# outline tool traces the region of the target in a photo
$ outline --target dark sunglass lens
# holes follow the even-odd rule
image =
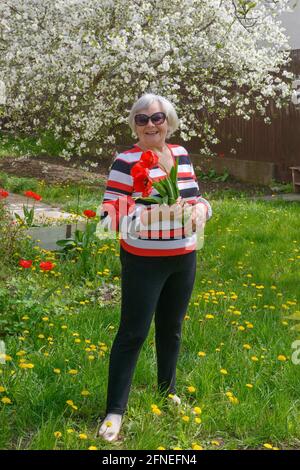
[[[142,125],[142,126],[147,124],[149,119],[148,116],[144,115],[136,115],[135,118],[135,123],[138,125]]]
[[[153,115],[151,119],[153,123],[158,124],[162,124],[165,120],[165,114],[161,113],[157,113]]]

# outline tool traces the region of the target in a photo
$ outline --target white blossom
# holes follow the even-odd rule
[[[0,91],[1,113],[7,115],[8,129],[32,133],[49,131],[67,139],[67,150],[62,151],[62,156],[69,159],[73,155],[111,155],[116,143],[122,143],[124,133],[129,133],[126,120],[130,107],[141,94],[150,91],[166,96],[174,103],[181,121],[179,136],[186,141],[199,136],[203,153],[209,155],[209,144],[216,140],[213,124],[207,117],[213,113],[215,123],[232,113],[249,120],[255,111],[265,113],[269,100],[274,99],[278,108],[290,100],[293,75],[286,70],[289,59],[289,44],[277,14],[288,8],[288,0],[252,2],[253,7],[245,17],[236,17],[235,0],[150,0],[146,2],[134,0],[59,0],[48,2],[41,0],[0,0],[0,80],[6,85],[5,104]]]

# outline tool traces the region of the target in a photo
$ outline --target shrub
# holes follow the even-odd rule
[[[18,250],[19,244],[23,238],[22,230],[7,210],[4,205],[0,199],[0,252],[1,266],[10,265],[14,262],[15,254]]]

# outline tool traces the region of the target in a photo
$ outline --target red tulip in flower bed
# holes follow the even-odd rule
[[[39,264],[40,269],[44,271],[48,271],[52,270],[55,266],[55,264],[53,264],[53,263],[49,261],[44,261],[46,262],[40,262],[40,266]]]
[[[31,260],[27,260],[21,259],[19,262],[19,266],[24,268],[25,269],[31,268],[32,264],[33,261]]]
[[[0,189],[0,200],[5,198],[9,196],[9,193],[3,189]]]
[[[24,195],[29,198],[32,198],[38,201],[39,201],[43,198],[41,196],[36,193],[32,191],[27,191],[23,193],[25,194]]]
[[[96,212],[92,210],[86,209],[88,210],[84,210],[83,213],[87,218],[94,218],[96,216]]]
[[[49,261],[42,261],[44,262],[40,262],[39,266],[42,271],[48,271],[52,270],[55,266],[55,264]],[[19,263],[19,266],[25,269],[31,268],[32,266],[33,261],[31,260],[20,259],[18,265]]]

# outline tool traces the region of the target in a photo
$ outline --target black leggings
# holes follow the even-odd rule
[[[196,251],[181,255],[161,257],[149,257],[130,254],[120,247],[120,258],[122,269],[121,275],[122,293],[120,325],[111,350],[110,358],[106,413],[124,414],[127,404],[134,371],[141,348],[149,332],[154,311],[155,311],[155,339],[156,349],[158,390],[164,394],[175,393],[176,367],[180,346],[182,322],[184,318],[192,292],[196,273]]]

